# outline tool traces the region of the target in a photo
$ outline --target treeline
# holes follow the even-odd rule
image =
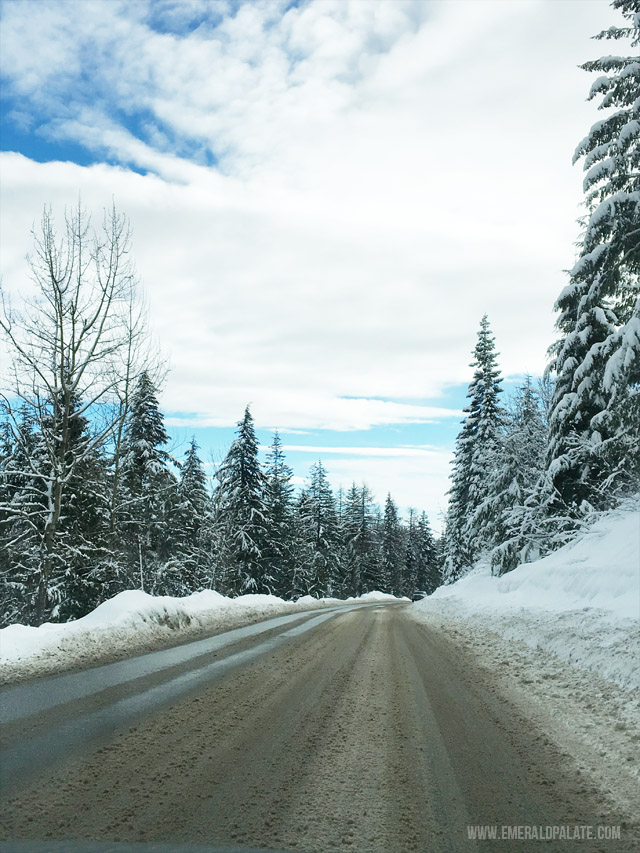
[[[564,521],[552,511],[542,494],[552,485],[546,476],[550,434],[549,421],[553,398],[553,388],[549,378],[534,384],[528,376],[505,405],[501,405],[502,379],[498,366],[494,339],[486,316],[482,319],[474,354],[474,377],[469,386],[465,417],[456,442],[443,547],[445,555],[443,573],[445,581],[452,581],[469,571],[480,559],[489,560],[494,574],[503,574],[521,563],[533,560],[564,543],[565,537],[573,532],[586,507],[563,504]]]
[[[473,356],[474,377],[468,388],[468,406],[456,441],[445,531],[443,537],[443,580],[448,583],[467,573],[478,561],[489,561],[494,574],[502,575],[520,564],[533,561],[568,542],[583,524],[592,520],[594,513],[610,509],[640,490],[640,422],[638,418],[638,379],[627,384],[624,396],[617,385],[615,399],[605,393],[602,373],[608,366],[591,363],[590,375],[582,372],[580,384],[583,388],[599,387],[598,404],[593,406],[577,392],[563,393],[561,386],[547,375],[535,385],[528,376],[504,407],[501,403],[502,383],[494,340],[486,315],[482,320]],[[566,417],[570,403],[574,416]],[[636,363],[634,370],[637,378],[640,366]],[[640,352],[640,337],[635,356]]]
[[[474,356],[474,378],[469,387],[466,417],[457,440],[445,537],[445,580],[454,580],[482,558],[488,560],[498,575],[563,545],[592,514],[615,506],[622,498],[640,489],[640,136],[638,100],[640,73],[638,56],[607,56],[582,66],[585,70],[599,72],[588,98],[602,97],[600,109],[610,110],[577,146],[573,161],[583,159],[586,212],[575,265],[556,304],[558,338],[549,351],[548,379],[535,389],[527,380],[508,409],[500,407],[501,382],[494,342],[486,317],[482,321]],[[595,37],[601,40],[630,39],[633,46],[640,44],[640,17],[637,0],[613,0],[626,19],[624,27],[611,27]]]
[[[142,338],[141,318],[120,328],[115,320],[133,317],[130,270],[115,288],[112,282],[124,273],[114,259],[125,255],[125,221],[112,213],[106,232],[115,235],[104,268],[75,268],[82,276],[81,284],[67,267],[55,266],[53,222],[46,212],[39,244],[44,263],[35,264],[42,295],[24,316],[5,312],[4,330],[14,349],[16,386],[4,400],[0,434],[0,593],[2,597],[2,623],[75,619],[124,589],[141,588],[153,594],[180,596],[209,587],[227,594],[270,593],[292,599],[303,595],[344,597],[376,590],[402,595],[434,590],[439,582],[439,557],[426,514],[412,511],[404,524],[390,495],[382,513],[364,484],[334,495],[321,461],[312,466],[307,486],[296,494],[277,432],[263,467],[249,407],[245,412],[234,441],[210,488],[195,438],[179,461],[167,452],[168,438],[147,356],[140,371],[134,353]],[[64,264],[73,266],[83,254],[77,240],[86,223],[82,210],[69,219],[63,245]],[[96,258],[99,240],[90,242]]]

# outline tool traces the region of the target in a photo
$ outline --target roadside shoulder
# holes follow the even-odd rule
[[[566,755],[572,759],[584,779],[585,787],[602,793],[614,809],[621,809],[640,822],[637,794],[640,774],[640,702],[637,691],[626,689],[609,679],[576,665],[571,659],[563,660],[549,651],[531,647],[519,639],[505,637],[488,627],[486,618],[439,612],[436,608],[410,607],[407,611],[416,621],[428,623],[473,656],[480,668],[490,674],[505,700],[511,703]]]

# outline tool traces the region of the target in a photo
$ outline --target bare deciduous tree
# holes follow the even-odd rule
[[[5,414],[15,443],[28,457],[27,475],[42,498],[24,505],[7,504],[4,513],[17,513],[24,523],[22,529],[38,544],[37,589],[31,621],[39,625],[49,612],[49,585],[56,561],[62,559],[57,534],[67,486],[85,459],[109,441],[118,444],[127,410],[129,390],[141,363],[140,353],[146,337],[144,317],[136,303],[136,278],[130,256],[130,231],[127,219],[113,208],[105,212],[100,230],[93,230],[86,210],[80,205],[66,216],[62,235],[58,238],[51,209],[45,207],[39,231],[34,230],[35,253],[28,260],[37,292],[17,311],[2,292],[1,330],[13,358],[2,397]],[[27,444],[21,424],[27,410],[39,436],[37,461]],[[92,426],[90,430],[84,428],[89,419]]]

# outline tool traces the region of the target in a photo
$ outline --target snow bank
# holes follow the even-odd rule
[[[372,591],[359,596],[360,597],[345,599],[349,602],[374,602],[378,601],[382,602],[399,601],[409,601],[410,599],[403,597],[398,597],[378,591]]]
[[[36,628],[15,624],[0,630],[0,678],[9,681],[50,673],[63,669],[92,666],[110,660],[119,659],[196,638],[206,633],[222,631],[283,613],[309,610],[348,603],[338,599],[316,599],[307,595],[294,602],[286,601],[276,596],[252,594],[229,598],[213,590],[205,590],[186,597],[153,596],[139,590],[127,590],[103,603],[86,616],[74,621],[60,624],[46,623]],[[349,603],[393,600],[393,596],[375,592],[356,598],[347,599]]]
[[[432,595],[412,606],[414,616],[427,619],[431,612],[490,628],[507,638],[520,641],[533,648],[544,649],[580,668],[592,670],[626,688],[640,687],[640,511],[636,503],[601,517],[590,529],[562,548],[541,560],[521,566],[501,578],[491,577],[488,567],[480,567],[454,584],[440,588]]]
[[[209,589],[183,598],[150,595],[140,590],[128,590],[103,603],[86,616],[74,621],[60,624],[46,623],[36,628],[15,624],[0,630],[0,675],[10,680],[15,675],[35,675],[72,666],[87,666],[105,659],[148,651],[155,647],[179,642],[209,630],[223,630],[240,622],[254,621],[291,609],[291,605],[274,596],[262,595],[247,595],[231,599]]]
[[[356,597],[350,597],[346,599],[329,598],[317,599],[309,595],[304,596],[296,600],[296,604],[307,603],[312,603],[316,604],[320,601],[326,604],[364,603],[371,602],[410,601],[405,597],[398,597],[378,591],[372,591]]]

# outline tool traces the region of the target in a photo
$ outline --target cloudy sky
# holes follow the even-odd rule
[[[598,117],[595,106],[585,100],[591,80],[576,66],[602,52],[589,36],[620,21],[605,0],[324,0],[239,2],[235,0],[3,0],[1,29],[2,107],[0,226],[2,275],[8,290],[26,288],[30,228],[47,202],[59,213],[79,198],[96,213],[113,199],[132,222],[136,265],[150,305],[151,325],[172,366],[161,398],[179,455],[184,441],[195,431],[207,459],[220,460],[249,401],[263,442],[279,427],[298,478],[321,455],[335,485],[365,480],[381,502],[389,489],[402,506],[427,509],[436,528],[446,501],[448,465],[471,372],[469,362],[480,318],[486,311],[495,332],[507,389],[527,372],[540,375],[553,334],[552,307],[574,258],[582,175],[570,162],[574,148]]]

